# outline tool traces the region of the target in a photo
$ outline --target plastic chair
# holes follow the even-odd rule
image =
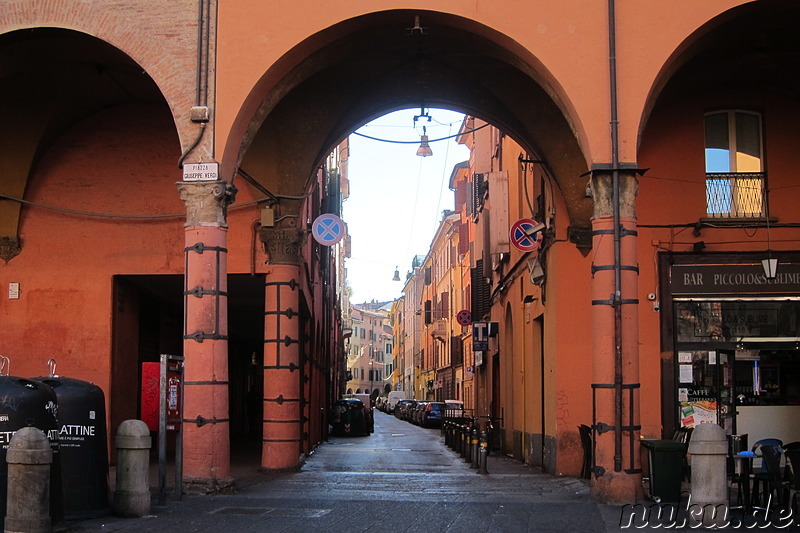
[[[578,426],[583,450],[583,460],[581,472],[581,477],[587,479],[591,479],[592,448],[591,428],[589,426],[581,424],[583,425]]]
[[[677,429],[673,436],[672,440],[681,443],[685,446],[683,463],[684,473],[684,479],[687,481],[691,481],[691,467],[688,454],[688,445],[693,432],[693,428],[682,427]]]
[[[779,506],[783,506],[791,503],[794,497],[791,484],[789,481],[783,479],[780,465],[783,449],[779,446],[761,445],[761,451],[763,460],[762,463],[767,469],[767,477],[766,490],[761,493],[761,503],[766,506],[769,502],[772,495]]]
[[[787,461],[784,477],[788,480],[789,488],[789,498],[788,502],[789,508],[793,510],[792,516],[797,516],[800,511],[797,498],[797,491],[800,490],[800,442],[795,442],[793,447],[785,449],[784,453]]]
[[[761,492],[762,492],[769,482],[769,476],[765,462],[762,458],[760,469],[754,469],[751,475],[753,481],[752,486],[754,501],[756,496]],[[776,438],[766,438],[755,442],[752,447],[752,451],[757,454],[761,454],[763,447],[769,446],[782,448],[783,444],[781,440]]]

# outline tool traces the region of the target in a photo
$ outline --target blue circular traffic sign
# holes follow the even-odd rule
[[[314,239],[322,245],[331,246],[336,244],[341,241],[344,236],[345,230],[345,224],[339,217],[333,214],[322,214],[316,218],[312,225],[312,235]]]

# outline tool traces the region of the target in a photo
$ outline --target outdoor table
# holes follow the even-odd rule
[[[739,477],[739,493],[738,497],[745,509],[750,509],[752,500],[750,489],[750,481],[752,469],[752,463],[754,459],[761,456],[748,451],[747,453],[737,453],[732,456],[738,465]]]

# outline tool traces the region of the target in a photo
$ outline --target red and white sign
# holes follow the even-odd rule
[[[516,248],[524,252],[531,252],[537,250],[541,245],[542,235],[541,228],[537,229],[540,225],[535,221],[531,219],[520,219],[512,225],[509,233],[510,241]]]

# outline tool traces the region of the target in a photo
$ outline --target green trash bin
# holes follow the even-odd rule
[[[650,477],[650,496],[657,502],[680,502],[681,486],[684,475],[684,459],[686,451],[686,444],[671,440],[648,440],[641,440],[641,445],[647,449],[649,471]]]

